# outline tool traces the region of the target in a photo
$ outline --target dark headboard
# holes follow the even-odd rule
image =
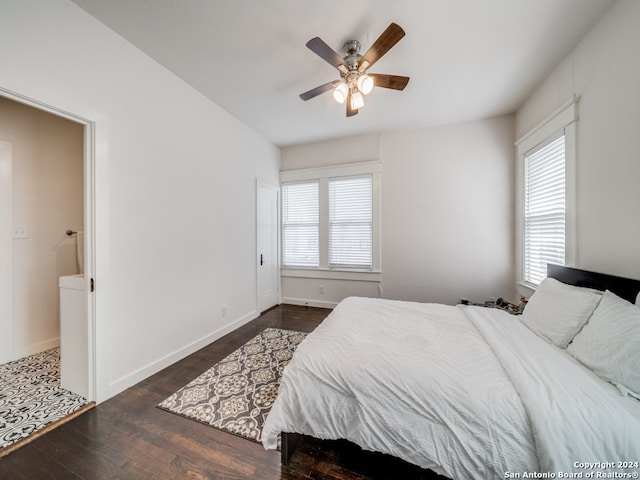
[[[640,280],[637,280],[573,268],[552,264],[547,264],[547,273],[548,277],[554,278],[564,283],[572,285],[591,288],[604,291],[609,290],[622,298],[634,303],[640,289]]]

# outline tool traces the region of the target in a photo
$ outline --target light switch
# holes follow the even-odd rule
[[[13,229],[13,238],[16,239],[27,239],[29,235],[28,234],[28,228],[25,226],[14,226]]]

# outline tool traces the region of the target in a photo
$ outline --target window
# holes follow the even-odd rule
[[[519,161],[517,254],[519,259],[518,272],[519,283],[529,287],[535,287],[545,278],[548,263],[570,265],[574,263],[575,241],[575,126],[577,119],[577,101],[573,99],[516,143]]]
[[[281,172],[282,196],[282,276],[369,280],[378,282],[380,274],[379,194],[381,165],[378,161],[346,165]]]
[[[329,209],[330,213],[329,228],[329,267],[352,267],[370,269],[372,261],[372,183],[371,175],[355,177],[341,177],[329,179]]]
[[[282,256],[284,265],[297,266],[318,267],[319,260],[319,181],[309,181],[283,184],[282,193]]]
[[[563,132],[560,137],[525,155],[524,160],[524,235],[523,278],[525,282],[537,285],[546,277],[546,263],[565,265],[565,137]]]

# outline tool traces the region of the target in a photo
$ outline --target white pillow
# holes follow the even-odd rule
[[[621,391],[629,390],[635,397],[640,398],[640,307],[629,302],[606,290],[603,298],[587,324],[570,345],[568,351],[571,355],[610,382],[616,384]]]
[[[523,323],[536,334],[545,338],[560,348],[565,348],[578,333],[589,319],[602,297],[602,293],[596,290],[568,285],[551,278],[546,278],[540,284],[525,307],[522,317]]]
[[[640,292],[639,292],[636,298],[635,304],[638,305],[640,305]]]

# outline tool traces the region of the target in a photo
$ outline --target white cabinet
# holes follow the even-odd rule
[[[59,278],[60,296],[61,372],[61,386],[70,391],[88,398],[88,341],[87,316],[87,287],[84,274],[65,276]]]

